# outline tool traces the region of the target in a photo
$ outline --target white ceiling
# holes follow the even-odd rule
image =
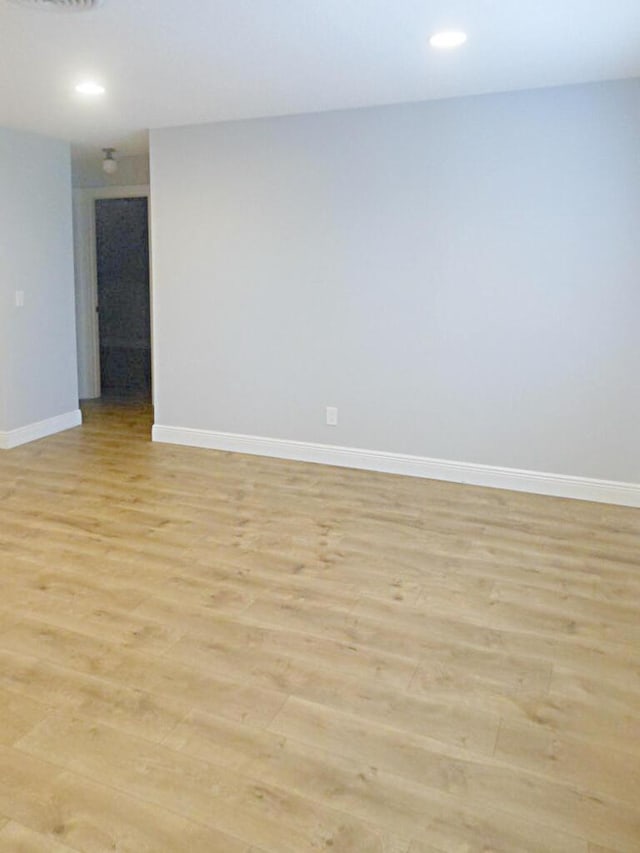
[[[72,140],[77,154],[113,144],[124,155],[146,150],[146,128],[322,110],[640,76],[640,0],[104,0],[103,8],[78,14],[25,10],[0,0],[0,125],[28,129]],[[428,36],[441,28],[458,28],[468,32],[469,42],[458,51],[442,53],[428,47]],[[73,93],[74,84],[86,76],[101,80],[109,91],[94,102]]]

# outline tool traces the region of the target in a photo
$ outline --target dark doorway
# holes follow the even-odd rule
[[[147,198],[96,199],[95,211],[100,354],[101,395],[124,398],[151,399],[151,369],[148,217]]]

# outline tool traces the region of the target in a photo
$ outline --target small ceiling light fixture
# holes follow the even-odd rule
[[[105,87],[95,81],[87,80],[80,83],[75,86],[75,91],[80,94],[90,96],[98,96],[105,93]]]
[[[104,172],[109,175],[113,175],[118,169],[118,164],[114,157],[115,151],[117,149],[111,148],[103,148],[104,156],[102,167]]]
[[[434,34],[430,39],[430,45],[435,48],[440,49],[450,49],[458,47],[464,44],[467,40],[467,35],[461,31],[444,31]]]

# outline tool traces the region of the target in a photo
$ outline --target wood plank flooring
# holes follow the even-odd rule
[[[149,443],[150,412],[142,406],[85,405],[85,426],[0,455],[0,851],[247,853],[519,853],[638,853],[640,847],[640,511],[363,472]]]

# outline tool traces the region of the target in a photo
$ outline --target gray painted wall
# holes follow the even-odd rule
[[[70,150],[67,144],[35,135],[0,128],[0,332],[2,336],[2,361],[0,365],[0,385],[4,390],[5,407],[0,430],[10,430],[73,411],[78,408],[75,332],[71,200]],[[24,308],[16,308],[15,290],[24,291]]]
[[[346,446],[640,483],[640,237],[640,80],[315,115],[151,131],[151,159],[156,423]],[[339,407],[339,426],[324,425],[324,406]]]

